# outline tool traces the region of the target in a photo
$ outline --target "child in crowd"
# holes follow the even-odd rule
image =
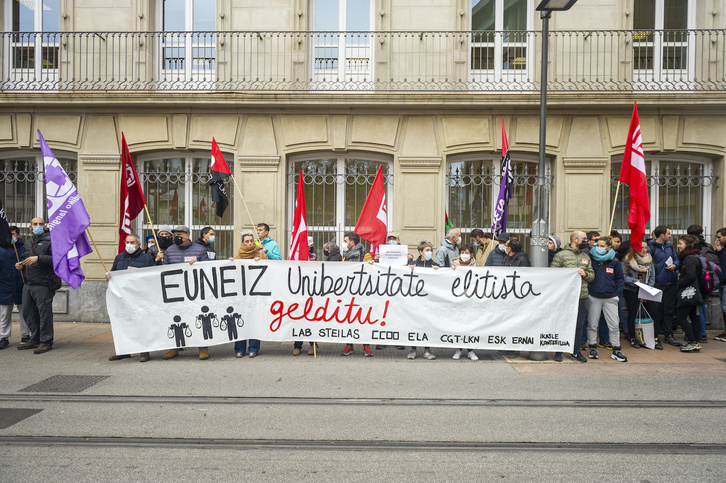
[[[433,259],[433,243],[426,241],[422,241],[418,246],[419,257],[411,262],[409,266],[412,270],[416,267],[432,268],[436,271],[439,267]],[[437,359],[436,357],[431,351],[431,347],[424,347],[424,358],[431,360]],[[416,346],[412,346],[407,358],[410,359],[415,359],[417,355]]]

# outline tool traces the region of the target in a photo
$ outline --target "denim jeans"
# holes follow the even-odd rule
[[[242,340],[240,341],[236,341],[234,347],[235,353],[240,353],[245,354],[248,340]],[[254,339],[249,339],[249,353],[257,353],[260,348],[260,340]]]

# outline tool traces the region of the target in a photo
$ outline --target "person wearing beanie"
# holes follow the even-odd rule
[[[548,266],[551,266],[554,256],[562,249],[561,242],[560,238],[553,235],[548,238]]]

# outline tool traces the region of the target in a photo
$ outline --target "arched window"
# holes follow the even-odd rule
[[[345,155],[315,154],[292,157],[290,161],[290,171],[288,175],[288,211],[287,244],[289,248],[298,178],[298,174],[302,168],[304,178],[308,235],[313,237],[318,259],[322,260],[322,246],[331,240],[340,247],[345,233],[354,229],[364,203],[374,180],[378,167],[382,165],[382,171],[386,193],[388,226],[390,232],[393,226],[392,207],[393,182],[392,161],[387,157],[361,153],[350,153]],[[367,250],[371,247],[365,243]]]
[[[161,225],[186,225],[191,229],[190,237],[194,240],[199,237],[199,230],[210,225],[215,231],[216,240],[214,246],[219,258],[233,256],[240,244],[234,239],[233,192],[230,178],[226,179],[228,196],[230,203],[222,218],[216,217],[216,205],[212,202],[209,184],[210,173],[209,168],[211,153],[197,152],[195,153],[165,153],[140,156],[137,162],[145,197],[155,230]],[[143,212],[137,219],[137,230],[146,236],[152,233],[146,216]],[[231,170],[234,172],[231,153],[224,155]]]
[[[32,217],[42,217],[47,220],[47,211],[45,189],[43,161],[42,156],[39,151],[20,151],[8,153],[0,153],[0,197],[3,201],[4,209],[10,225],[17,225],[21,230],[24,236],[29,234],[28,226]],[[77,188],[77,163],[73,154],[54,149],[53,151],[61,165]],[[80,193],[82,198],[84,193]]]
[[[685,234],[688,226],[695,224],[703,226],[705,235],[711,234],[720,227],[711,226],[712,190],[718,178],[713,174],[712,163],[709,159],[678,155],[666,155],[660,156],[645,154],[651,214],[651,220],[646,226],[646,235],[658,225],[668,225],[674,235]],[[630,233],[627,221],[629,206],[629,186],[621,184],[615,207],[615,216],[612,228],[623,234]],[[611,170],[611,214],[622,160],[622,155],[612,159]]]
[[[447,164],[447,211],[450,221],[461,230],[465,240],[472,229],[477,228],[490,233],[493,208],[496,202],[501,184],[501,153],[458,155],[451,158]],[[513,196],[509,202],[508,209],[506,231],[511,234],[516,234],[525,245],[529,244],[530,234],[533,218],[533,207],[537,181],[537,156],[519,153],[510,153],[511,163],[514,176]]]

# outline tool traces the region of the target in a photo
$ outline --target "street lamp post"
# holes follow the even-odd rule
[[[548,259],[549,214],[548,199],[548,180],[546,174],[546,136],[547,102],[548,54],[549,21],[552,11],[560,11],[569,10],[578,0],[542,0],[536,8],[542,20],[542,53],[541,68],[539,152],[537,175],[537,191],[536,204],[533,208],[535,218],[532,225],[532,233],[530,244],[530,255],[532,266],[537,267],[548,267]]]

